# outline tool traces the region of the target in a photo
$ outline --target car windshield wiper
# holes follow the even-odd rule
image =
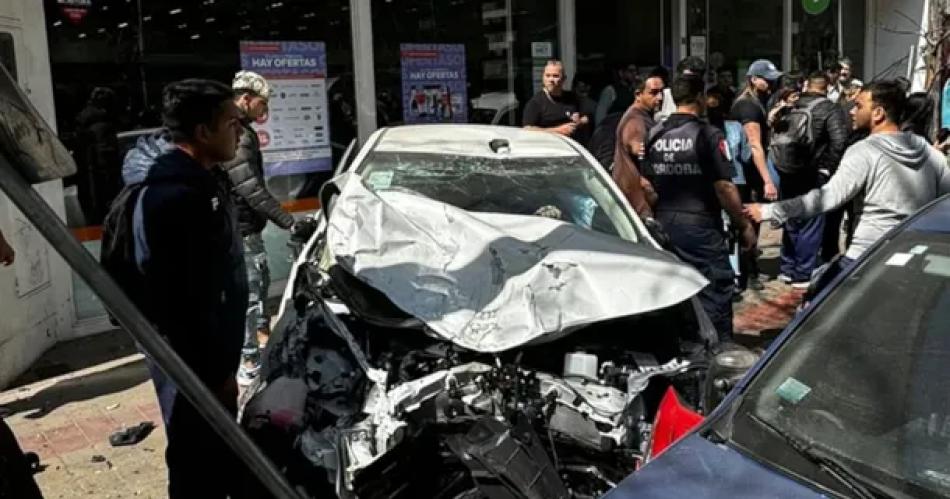
[[[856,496],[862,499],[874,499],[891,496],[887,493],[881,490],[856,473],[849,467],[833,456],[809,443],[800,440],[788,432],[752,413],[746,413],[748,417],[784,440],[791,449],[809,461],[815,464],[822,470],[833,477]]]

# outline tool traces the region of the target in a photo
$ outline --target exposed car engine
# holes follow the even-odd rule
[[[322,200],[333,212],[309,231],[296,234],[301,252],[265,355],[261,382],[247,391],[241,424],[296,487],[310,497],[493,499],[538,498],[591,498],[603,495],[643,463],[651,434],[651,425],[662,394],[671,384],[693,407],[703,407],[704,381],[714,331],[694,296],[707,283],[697,272],[651,244],[638,244],[544,216],[469,211],[400,189],[375,192],[353,176],[337,191],[339,198]]]
[[[295,482],[313,496],[332,493],[340,497],[393,497],[502,498],[599,497],[641,463],[651,428],[654,385],[676,384],[681,392],[699,396],[702,363],[674,356],[679,345],[631,342],[630,328],[653,326],[650,317],[623,320],[586,329],[555,342],[494,354],[473,352],[409,329],[375,326],[348,314],[337,313],[321,294],[333,293],[327,283],[297,288],[310,291],[298,296],[298,311],[268,354],[272,374],[244,409],[244,425]],[[378,314],[397,313],[378,306]],[[372,291],[363,287],[364,298]]]

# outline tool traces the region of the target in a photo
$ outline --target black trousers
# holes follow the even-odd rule
[[[729,261],[729,245],[728,240],[721,227],[716,226],[716,220],[712,219],[707,223],[696,224],[697,219],[687,214],[658,213],[657,218],[663,225],[669,236],[675,252],[680,259],[696,268],[710,282],[698,295],[704,310],[716,328],[720,341],[732,341],[733,333],[733,298],[735,291],[735,276]]]
[[[33,474],[12,431],[6,423],[0,417],[0,498],[33,499],[42,499],[42,495],[33,478]]]

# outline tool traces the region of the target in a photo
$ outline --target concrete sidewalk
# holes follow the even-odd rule
[[[0,408],[24,450],[38,453],[44,470],[34,476],[46,498],[92,497],[97,498],[167,498],[164,453],[166,441],[157,400],[144,361],[140,355],[132,355],[87,369],[32,384],[0,394]],[[127,447],[112,447],[107,439],[114,432],[143,422],[152,421],[157,427],[146,439],[136,445]]]

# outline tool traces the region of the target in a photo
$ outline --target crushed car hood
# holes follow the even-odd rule
[[[341,268],[382,293],[403,311],[424,321],[437,335],[460,346],[480,352],[498,352],[534,342],[557,338],[576,328],[596,322],[648,312],[681,303],[696,294],[708,283],[697,271],[648,243],[637,244],[560,221],[537,216],[469,212],[413,193],[401,191],[370,191],[357,175],[348,176],[328,218],[327,247]]]

